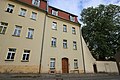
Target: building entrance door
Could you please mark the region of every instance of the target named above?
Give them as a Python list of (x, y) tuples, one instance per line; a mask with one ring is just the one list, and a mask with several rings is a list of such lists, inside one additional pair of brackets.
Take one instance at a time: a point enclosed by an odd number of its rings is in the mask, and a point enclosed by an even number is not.
[(68, 64), (69, 66), (68, 62), (68, 58), (62, 58), (62, 73), (69, 73), (69, 69)]

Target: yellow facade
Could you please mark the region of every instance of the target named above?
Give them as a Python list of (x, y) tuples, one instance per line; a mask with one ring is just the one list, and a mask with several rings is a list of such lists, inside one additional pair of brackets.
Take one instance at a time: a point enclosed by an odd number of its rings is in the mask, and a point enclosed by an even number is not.
[[(42, 67), (41, 72), (46, 72), (50, 71), (50, 58), (55, 58), (56, 63), (55, 66), (55, 72), (58, 73), (62, 73), (62, 58), (68, 58), (69, 66), (68, 65), (69, 69), (69, 73), (71, 73), (77, 70), (81, 73), (83, 73), (83, 63), (81, 51), (83, 50), (81, 50), (80, 35), (80, 26), (77, 24), (61, 19), (58, 18), (51, 15), (47, 15), (46, 23), (45, 34), (44, 43), (42, 63)], [(50, 42), (51, 42), (52, 37), (55, 37), (56, 39), (56, 47), (52, 47)], [(78, 67), (79, 65), (78, 69), (74, 69), (74, 59), (78, 59)], [(67, 49), (64, 49), (63, 46), (63, 39), (66, 39), (67, 41), (67, 47), (68, 45)], [(55, 22), (57, 23), (57, 29), (55, 30), (52, 29), (52, 23)], [(77, 50), (74, 50), (73, 47), (73, 41), (76, 41), (77, 43)], [(67, 27), (67, 32), (63, 32), (63, 25), (66, 25)], [(75, 27), (76, 31), (76, 34), (72, 34), (72, 27)]]
[[(2, 72), (10, 71), (21, 72), (20, 70), (24, 71), (25, 72), (30, 72), (35, 73), (39, 71), (40, 56), (42, 40), (43, 31), (45, 15), (45, 12), (39, 10), (35, 8), (33, 8), (27, 5), (21, 4), (19, 2), (15, 2), (11, 0), (1, 0), (0, 3), (0, 22), (4, 22), (8, 23), (8, 25), (5, 34), (0, 34), (0, 66), (6, 66), (3, 68), (0, 68), (0, 72), (1, 70), (2, 69)], [(6, 61), (7, 53), (8, 52), (8, 48), (14, 48), (16, 49), (15, 58), (14, 56), (14, 61)], [(31, 50), (29, 59), (30, 58), (28, 62), (22, 62), (21, 59), (22, 59), (22, 55), (25, 49)], [(13, 36), (13, 32), (14, 32), (15, 25), (17, 25), (22, 26), (21, 33), (20, 32), (20, 37)], [(33, 39), (28, 39), (26, 38), (27, 34), (28, 27), (34, 29)], [(9, 13), (7, 12), (6, 11), (8, 4), (10, 4), (14, 5), (14, 8), (13, 13)], [(21, 8), (23, 8), (27, 10), (26, 15), (25, 17), (18, 16)], [(37, 13), (37, 19), (35, 20), (30, 19), (31, 14), (33, 11)], [(31, 67), (30, 71), (26, 68), (28, 68)], [(18, 69), (14, 68), (17, 67)], [(16, 69), (17, 71), (13, 70)], [(14, 67), (11, 67), (12, 66)], [(20, 67), (22, 68), (19, 68)]]

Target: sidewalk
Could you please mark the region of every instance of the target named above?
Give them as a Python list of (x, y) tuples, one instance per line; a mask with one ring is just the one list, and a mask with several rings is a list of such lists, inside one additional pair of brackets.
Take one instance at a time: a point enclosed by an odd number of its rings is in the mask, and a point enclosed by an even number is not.
[(94, 74), (20, 74), (22, 73), (18, 74), (12, 73), (13, 74), (8, 73), (6, 74), (0, 74), (0, 80), (120, 80), (120, 76), (117, 74), (104, 74), (106, 73), (102, 74), (104, 73)]

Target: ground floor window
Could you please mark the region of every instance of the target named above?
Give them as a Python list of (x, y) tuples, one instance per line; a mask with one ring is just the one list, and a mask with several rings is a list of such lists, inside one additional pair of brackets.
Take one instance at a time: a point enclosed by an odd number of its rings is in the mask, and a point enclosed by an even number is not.
[(50, 58), (50, 69), (55, 69), (55, 58)]
[(78, 60), (76, 59), (74, 59), (74, 69), (78, 69)]
[(16, 50), (15, 48), (9, 48), (7, 55), (7, 58), (5, 59), (10, 60), (14, 60), (14, 58)]
[(22, 61), (29, 61), (29, 58), (30, 50), (24, 50), (23, 56), (22, 57)]

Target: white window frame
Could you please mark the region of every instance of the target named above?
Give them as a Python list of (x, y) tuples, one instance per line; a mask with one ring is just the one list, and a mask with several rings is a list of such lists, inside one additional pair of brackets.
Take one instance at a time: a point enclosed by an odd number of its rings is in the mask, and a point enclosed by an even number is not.
[(74, 59), (74, 69), (78, 69), (78, 60), (76, 59)]
[(76, 22), (75, 21), (75, 17), (70, 15), (70, 21)]
[(13, 13), (14, 5), (10, 4), (8, 4), (6, 11), (6, 12)]
[(5, 34), (8, 24), (9, 23), (1, 22), (0, 23), (0, 27), (1, 31), (0, 29), (0, 34)]
[(67, 25), (63, 25), (63, 32), (67, 32)]
[(35, 6), (39, 7), (40, 5), (40, 0), (32, 0), (32, 4)]
[(76, 32), (75, 27), (72, 27), (72, 34), (76, 34)]
[(73, 41), (73, 49), (76, 50), (77, 50), (77, 42), (75, 41)]
[(58, 16), (58, 11), (56, 10), (52, 10), (52, 15), (57, 16)]
[(50, 58), (50, 69), (55, 69), (55, 58)]
[(63, 42), (63, 48), (67, 48), (67, 40), (64, 39)]
[(31, 17), (31, 19), (36, 20), (37, 16), (37, 13), (36, 12), (32, 12)]
[(27, 37), (27, 38), (32, 39), (33, 39), (34, 29), (30, 28), (28, 28)]
[(57, 22), (53, 22), (52, 24), (52, 28), (53, 30), (57, 30)]
[[(9, 49), (7, 53), (6, 60), (10, 60), (14, 60), (15, 56), (16, 50), (15, 48), (9, 48)], [(10, 56), (8, 55), (10, 54)], [(9, 56), (9, 59), (8, 57)], [(12, 58), (13, 56), (13, 59)]]
[(52, 47), (56, 47), (56, 45), (57, 39), (54, 37), (52, 37), (51, 44)]
[[(24, 52), (22, 56), (22, 61), (29, 61), (30, 54), (30, 50), (24, 50)], [(24, 60), (24, 56), (25, 54), (25, 58)], [(28, 58), (28, 59), (27, 60), (27, 58)]]
[(22, 27), (17, 25), (16, 26), (14, 30), (13, 36), (20, 36)]
[(25, 17), (26, 13), (27, 10), (22, 8), (21, 7), (19, 15)]

